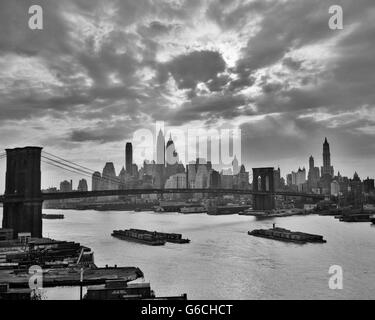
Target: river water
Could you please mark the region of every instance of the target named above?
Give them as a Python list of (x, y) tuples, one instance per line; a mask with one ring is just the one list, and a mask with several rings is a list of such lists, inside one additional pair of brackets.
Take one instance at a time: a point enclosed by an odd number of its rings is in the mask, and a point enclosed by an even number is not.
[[(91, 248), (95, 254), (95, 263), (99, 266), (109, 265), (128, 266), (138, 266), (144, 273), (146, 282), (150, 282), (153, 290), (160, 296), (187, 294), (189, 299), (373, 299), (375, 294), (375, 228), (368, 223), (343, 223), (333, 218), (313, 215), (288, 217), (259, 221), (253, 217), (236, 215), (222, 216), (210, 216), (203, 214), (186, 215), (175, 213), (131, 212), (109, 212), (62, 210), (44, 210), (44, 213), (64, 213), (65, 220), (43, 220), (44, 236), (59, 240), (75, 241)], [(140, 228), (159, 231), (180, 233), (191, 240), (191, 244), (178, 244), (168, 243), (164, 246), (155, 247), (124, 241), (111, 237), (112, 229)], [(270, 228), (273, 224), (293, 230), (321, 234), (328, 242), (324, 244), (309, 244), (301, 245), (248, 236), (247, 231), (257, 228)], [(340, 265), (343, 270), (343, 290), (333, 290), (328, 287), (329, 276), (328, 269), (333, 265)], [(48, 289), (44, 296), (47, 299), (77, 299), (79, 292), (77, 288)]]

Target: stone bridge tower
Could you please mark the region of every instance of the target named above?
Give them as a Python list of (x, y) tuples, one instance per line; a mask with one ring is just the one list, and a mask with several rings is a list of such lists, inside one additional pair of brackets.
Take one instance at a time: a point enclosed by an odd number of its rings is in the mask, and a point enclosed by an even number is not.
[[(253, 168), (253, 191), (266, 192), (275, 193), (274, 178), (274, 168), (269, 167), (267, 168)], [(275, 209), (275, 199), (273, 194), (265, 195), (259, 195), (253, 194), (253, 210), (259, 210), (261, 211), (266, 210), (270, 210)]]
[(38, 147), (24, 147), (26, 148), (6, 149), (7, 157), (6, 180), (3, 209), (3, 228), (9, 228), (14, 230), (14, 238), (18, 238), (18, 233), (27, 232), (33, 237), (42, 238), (42, 206), (41, 183), (41, 152), (42, 148)]

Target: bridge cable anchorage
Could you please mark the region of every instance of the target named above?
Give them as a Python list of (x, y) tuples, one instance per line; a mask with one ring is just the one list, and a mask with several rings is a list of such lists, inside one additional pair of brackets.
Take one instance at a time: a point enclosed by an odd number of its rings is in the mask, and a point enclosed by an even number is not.
[[(96, 170), (91, 169), (62, 158), (54, 155), (45, 151), (42, 152), (58, 159), (60, 160), (58, 160), (42, 155), (42, 158), (44, 158), (62, 166), (64, 166), (77, 171), (79, 172), (73, 172), (82, 174), (87, 175), (91, 178), (95, 171)], [(115, 183), (119, 185), (125, 185), (124, 183), (117, 179), (107, 176), (103, 175), (102, 178), (103, 179), (109, 182)], [(63, 162), (71, 163), (67, 164)], [(63, 170), (64, 168), (59, 167)]]

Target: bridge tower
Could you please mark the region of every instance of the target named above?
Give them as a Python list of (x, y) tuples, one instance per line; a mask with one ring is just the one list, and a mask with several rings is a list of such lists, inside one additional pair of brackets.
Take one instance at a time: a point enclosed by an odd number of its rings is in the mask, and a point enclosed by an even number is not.
[(7, 157), (6, 180), (3, 209), (3, 220), (2, 224), (3, 228), (9, 228), (14, 230), (14, 238), (17, 238), (19, 232), (28, 232), (33, 237), (42, 238), (42, 209), (41, 180), (41, 152), (42, 148), (38, 147), (25, 147), (25, 148), (6, 149)]
[[(253, 191), (275, 193), (274, 178), (274, 168), (268, 167), (266, 168), (253, 168)], [(271, 195), (261, 195), (253, 194), (253, 210), (259, 210), (259, 211), (275, 209), (275, 202), (274, 195), (270, 194)]]

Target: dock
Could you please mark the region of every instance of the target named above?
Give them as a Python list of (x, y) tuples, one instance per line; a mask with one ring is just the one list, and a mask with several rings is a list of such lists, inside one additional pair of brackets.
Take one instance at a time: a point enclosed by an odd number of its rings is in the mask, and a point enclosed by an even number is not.
[[(143, 273), (139, 268), (133, 267), (116, 267), (94, 268), (83, 268), (83, 281), (81, 282), (81, 267), (71, 267), (69, 268), (57, 268), (43, 269), (43, 287), (74, 286), (100, 285), (105, 283), (109, 280), (115, 280), (132, 281), (143, 277)], [(0, 270), (0, 283), (5, 283), (9, 284), (9, 288), (29, 288), (29, 282), (30, 276), (28, 269), (16, 270)]]
[(0, 284), (7, 284), (10, 289), (18, 289), (29, 288), (29, 282), (31, 275), (28, 270), (32, 266), (39, 266), (43, 277), (43, 287), (76, 286), (99, 285), (111, 280), (133, 281), (139, 278), (143, 278), (143, 273), (138, 267), (107, 267), (97, 267), (94, 262), (94, 256), (91, 249), (73, 241), (61, 241), (45, 238), (30, 238), (25, 242), (18, 239), (4, 241), (0, 241)]

